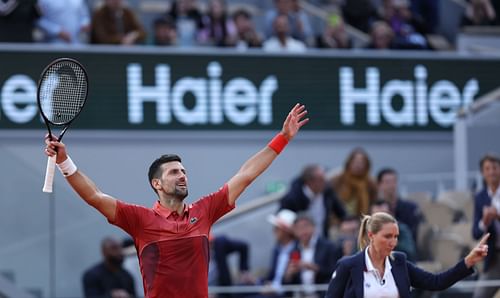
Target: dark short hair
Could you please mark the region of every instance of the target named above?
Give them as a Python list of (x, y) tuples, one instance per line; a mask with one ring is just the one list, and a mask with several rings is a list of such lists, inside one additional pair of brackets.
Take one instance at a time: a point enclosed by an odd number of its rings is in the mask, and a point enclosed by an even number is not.
[(301, 177), (302, 181), (305, 182), (312, 180), (315, 178), (314, 174), (317, 169), (321, 169), (321, 166), (317, 164), (311, 164), (306, 166), (305, 166), (302, 172)]
[(166, 15), (156, 18), (153, 22), (153, 27), (155, 28), (159, 26), (167, 26), (171, 28), (176, 28), (176, 24), (172, 18), (171, 16)]
[(397, 177), (397, 171), (392, 168), (384, 168), (380, 170), (377, 175), (377, 182), (380, 183), (385, 175), (390, 174), (396, 175)]
[(488, 161), (495, 163), (500, 164), (500, 158), (496, 155), (492, 153), (486, 153), (481, 159), (479, 164), (481, 172), (483, 169), (484, 164), (487, 160)]
[(305, 221), (314, 226), (316, 225), (316, 224), (313, 219), (309, 214), (305, 212), (302, 212), (298, 214), (294, 222), (295, 224), (299, 222), (300, 221)]
[(251, 19), (252, 17), (252, 16), (248, 10), (241, 8), (234, 11), (234, 13), (232, 15), (233, 20), (235, 20), (240, 17), (243, 17), (247, 19)]
[(154, 188), (151, 183), (153, 179), (155, 179), (160, 178), (160, 177), (162, 173), (161, 169), (161, 165), (165, 164), (165, 163), (177, 161), (178, 162), (182, 162), (181, 157), (175, 154), (165, 154), (153, 161), (149, 168), (148, 175), (149, 182), (154, 191), (157, 192)]

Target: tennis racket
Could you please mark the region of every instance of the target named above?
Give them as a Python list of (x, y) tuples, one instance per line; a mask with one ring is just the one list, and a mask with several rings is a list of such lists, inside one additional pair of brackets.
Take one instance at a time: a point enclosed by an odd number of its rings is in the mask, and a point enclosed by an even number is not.
[[(50, 140), (56, 139), (50, 126), (59, 127), (63, 127), (57, 140), (60, 141), (71, 123), (80, 113), (86, 101), (88, 93), (88, 77), (84, 68), (78, 61), (68, 58), (60, 58), (53, 61), (43, 70), (38, 83), (37, 98), (39, 110), (48, 130)], [(52, 191), (56, 160), (56, 156), (48, 158), (44, 184), (43, 188), (43, 192), (51, 193)]]

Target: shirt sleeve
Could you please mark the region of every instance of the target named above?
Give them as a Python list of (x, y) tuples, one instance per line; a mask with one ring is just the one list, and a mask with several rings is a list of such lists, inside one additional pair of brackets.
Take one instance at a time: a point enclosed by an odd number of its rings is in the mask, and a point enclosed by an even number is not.
[(142, 229), (142, 221), (144, 213), (147, 212), (147, 209), (141, 206), (133, 204), (129, 204), (118, 200), (116, 208), (115, 217), (113, 221), (108, 218), (108, 222), (114, 225), (119, 227), (129, 234), (134, 238)]
[(228, 198), (228, 185), (226, 184), (216, 192), (212, 193), (202, 198), (198, 202), (199, 204), (203, 204), (204, 208), (205, 208), (209, 218), (210, 224), (214, 223), (221, 217), (233, 209), (234, 209), (235, 205), (229, 205)]

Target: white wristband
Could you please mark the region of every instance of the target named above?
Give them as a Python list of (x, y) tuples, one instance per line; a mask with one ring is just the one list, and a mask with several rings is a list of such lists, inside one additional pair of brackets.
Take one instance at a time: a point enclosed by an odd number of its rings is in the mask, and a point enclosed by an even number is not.
[(76, 166), (70, 157), (71, 156), (67, 156), (67, 159), (63, 162), (59, 164), (57, 164), (57, 166), (62, 174), (66, 177), (73, 175), (77, 170), (77, 168)]

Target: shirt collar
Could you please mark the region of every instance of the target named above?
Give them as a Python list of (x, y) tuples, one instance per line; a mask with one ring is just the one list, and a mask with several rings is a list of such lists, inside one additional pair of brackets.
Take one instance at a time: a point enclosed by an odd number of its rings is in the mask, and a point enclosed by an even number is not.
[(498, 187), (497, 188), (495, 192), (493, 192), (493, 190), (491, 188), (487, 187), (487, 192), (490, 198), (493, 198), (497, 196), (500, 197), (500, 186)]
[[(174, 210), (172, 210), (161, 205), (159, 201), (156, 201), (153, 207), (153, 210), (160, 215), (166, 218), (167, 218), (174, 213), (178, 213)], [(188, 207), (187, 204), (184, 204), (183, 210), (181, 215), (183, 215), (188, 211)]]
[[(376, 270), (371, 261), (370, 257), (368, 253), (369, 245), (365, 250), (365, 257), (366, 271), (374, 271)], [(384, 274), (385, 276), (385, 272), (390, 271), (392, 268), (392, 266), (389, 260), (389, 257), (386, 257), (385, 260), (385, 270)]]

